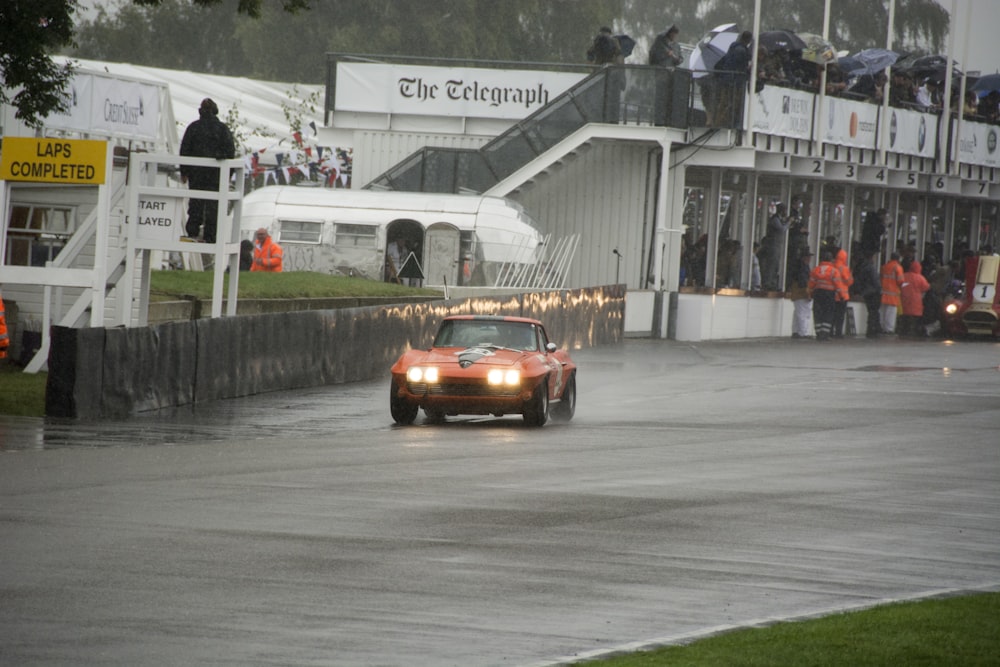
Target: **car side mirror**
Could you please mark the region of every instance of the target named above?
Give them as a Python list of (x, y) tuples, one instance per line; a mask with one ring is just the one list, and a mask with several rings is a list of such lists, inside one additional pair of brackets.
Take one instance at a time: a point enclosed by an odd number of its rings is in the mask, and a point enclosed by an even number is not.
[(555, 343), (549, 342), (546, 346), (545, 348), (548, 353), (552, 353), (556, 351), (558, 347)]

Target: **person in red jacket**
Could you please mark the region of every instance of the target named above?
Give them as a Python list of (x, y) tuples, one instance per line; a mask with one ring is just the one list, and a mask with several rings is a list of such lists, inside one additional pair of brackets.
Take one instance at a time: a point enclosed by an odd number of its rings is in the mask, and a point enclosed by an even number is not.
[(902, 263), (903, 277), (903, 282), (901, 286), (901, 296), (902, 314), (900, 315), (898, 332), (900, 336), (925, 337), (924, 328), (920, 323), (923, 313), (923, 296), (930, 288), (929, 283), (917, 267), (919, 263), (905, 258)]
[(250, 271), (278, 272), (282, 272), (283, 258), (283, 253), (282, 249), (270, 236), (266, 228), (261, 228), (256, 231), (253, 254), (253, 261)]
[(5, 315), (5, 308), (2, 297), (2, 293), (0, 293), (0, 359), (6, 358), (9, 347), (9, 337)]
[(843, 289), (839, 271), (833, 262), (833, 255), (829, 250), (825, 249), (821, 251), (821, 262), (811, 271), (808, 286), (808, 292), (813, 301), (813, 315), (817, 341), (824, 341), (829, 339), (833, 332), (833, 321), (837, 295), (838, 291)]
[(899, 261), (901, 256), (897, 253), (892, 253), (890, 260), (881, 268), (880, 277), (882, 288), (881, 324), (882, 332), (886, 334), (895, 333), (896, 327), (897, 312), (901, 305), (900, 296), (900, 288), (903, 281), (903, 271)]
[(848, 263), (847, 253), (843, 248), (835, 247), (831, 249), (835, 258), (834, 263), (840, 273), (841, 285), (836, 297), (833, 325), (833, 337), (843, 339), (846, 314), (850, 297), (850, 289), (854, 282), (854, 278)]

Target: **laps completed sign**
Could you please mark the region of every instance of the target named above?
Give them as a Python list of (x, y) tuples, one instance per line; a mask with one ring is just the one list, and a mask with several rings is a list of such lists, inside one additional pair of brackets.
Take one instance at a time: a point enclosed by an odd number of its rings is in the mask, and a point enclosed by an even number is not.
[(0, 179), (4, 180), (72, 184), (84, 184), (99, 185), (105, 183), (106, 173), (107, 142), (95, 140), (76, 140), (45, 138), (4, 137), (0, 154)]

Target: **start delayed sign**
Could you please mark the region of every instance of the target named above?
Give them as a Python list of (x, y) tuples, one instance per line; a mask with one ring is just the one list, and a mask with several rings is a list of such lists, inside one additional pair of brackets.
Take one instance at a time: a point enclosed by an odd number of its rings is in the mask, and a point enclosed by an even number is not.
[(4, 137), (0, 157), (0, 180), (71, 184), (82, 184), (99, 185), (105, 182), (106, 174), (107, 142), (96, 140), (76, 140), (48, 138)]

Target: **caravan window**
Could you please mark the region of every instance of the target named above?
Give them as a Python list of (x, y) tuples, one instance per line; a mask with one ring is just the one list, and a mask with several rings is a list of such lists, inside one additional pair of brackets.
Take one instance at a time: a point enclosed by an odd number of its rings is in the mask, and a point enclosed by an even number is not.
[(291, 220), (281, 220), (281, 233), (280, 238), (281, 242), (307, 243), (318, 244), (321, 238), (322, 222), (301, 221)]
[(45, 266), (47, 262), (55, 258), (76, 230), (76, 220), (75, 209), (70, 207), (56, 207), (40, 205), (14, 204), (11, 208), (10, 222), (8, 226), (4, 260), (6, 265), (27, 266)]
[(375, 248), (377, 245), (377, 234), (378, 226), (372, 225), (337, 223), (336, 228), (335, 245), (343, 247), (366, 247)]

